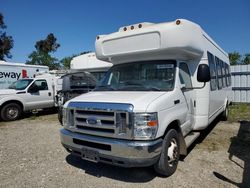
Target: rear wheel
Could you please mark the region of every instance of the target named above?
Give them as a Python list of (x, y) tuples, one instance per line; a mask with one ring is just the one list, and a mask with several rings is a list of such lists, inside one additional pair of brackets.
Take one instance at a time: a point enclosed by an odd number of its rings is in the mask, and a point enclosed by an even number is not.
[(1, 118), (5, 121), (12, 121), (17, 120), (20, 116), (22, 112), (21, 106), (18, 104), (14, 103), (11, 103), (4, 105), (1, 110)]
[(154, 166), (156, 172), (162, 175), (166, 176), (170, 176), (176, 171), (179, 159), (180, 153), (180, 146), (179, 142), (178, 133), (173, 129), (172, 129), (168, 131), (164, 138), (163, 142), (161, 155), (159, 160)]
[(229, 111), (228, 105), (226, 105), (225, 110), (223, 112), (221, 117), (223, 121), (227, 121), (228, 117)]

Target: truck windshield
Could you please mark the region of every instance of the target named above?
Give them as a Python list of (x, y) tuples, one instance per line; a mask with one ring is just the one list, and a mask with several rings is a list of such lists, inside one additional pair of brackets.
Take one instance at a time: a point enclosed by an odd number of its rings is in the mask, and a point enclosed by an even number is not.
[(16, 81), (11, 84), (8, 88), (11, 89), (19, 90), (23, 90), (34, 80), (32, 79), (22, 79), (17, 81)]
[(174, 88), (175, 72), (176, 62), (171, 60), (156, 60), (152, 61), (142, 61), (138, 62), (126, 63), (118, 65), (113, 66), (108, 72), (105, 77), (95, 90), (96, 91), (110, 91), (114, 90), (127, 91), (169, 91)]

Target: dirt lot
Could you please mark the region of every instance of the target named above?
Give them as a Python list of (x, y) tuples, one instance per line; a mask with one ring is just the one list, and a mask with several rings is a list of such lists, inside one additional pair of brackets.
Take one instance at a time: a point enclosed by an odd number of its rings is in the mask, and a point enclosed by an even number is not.
[(103, 187), (201, 187), (250, 187), (250, 147), (249, 134), (244, 129), (249, 126), (249, 122), (233, 123), (214, 122), (209, 130), (204, 131), (202, 135), (196, 143), (191, 147), (188, 155), (181, 161), (175, 174), (168, 178), (158, 177), (151, 168), (137, 168), (127, 169), (101, 164), (97, 164), (81, 160), (79, 158), (69, 155), (60, 144), (59, 131), (61, 127), (58, 122), (56, 114), (50, 114), (37, 117), (32, 117), (17, 121), (8, 123), (0, 122), (0, 187)]

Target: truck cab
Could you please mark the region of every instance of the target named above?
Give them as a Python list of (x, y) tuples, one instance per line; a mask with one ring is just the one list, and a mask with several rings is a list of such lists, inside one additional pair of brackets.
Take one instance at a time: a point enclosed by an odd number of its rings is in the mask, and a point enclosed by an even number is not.
[(0, 89), (0, 105), (1, 119), (5, 121), (11, 121), (15, 120), (19, 118), (23, 112), (38, 109), (50, 108), (55, 106), (55, 100), (54, 102), (55, 92), (55, 88), (54, 83), (52, 78), (48, 76), (38, 76), (35, 78), (29, 78), (21, 79), (11, 84), (8, 89)]

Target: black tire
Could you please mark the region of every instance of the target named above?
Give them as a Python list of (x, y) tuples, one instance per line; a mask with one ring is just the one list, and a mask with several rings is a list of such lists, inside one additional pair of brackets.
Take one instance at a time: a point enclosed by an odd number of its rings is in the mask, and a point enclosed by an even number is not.
[[(162, 150), (160, 157), (158, 161), (154, 166), (155, 171), (161, 175), (166, 176), (166, 177), (170, 176), (176, 171), (180, 155), (180, 146), (179, 141), (178, 134), (175, 129), (170, 129), (165, 136), (163, 141)], [(169, 151), (173, 151), (170, 155)]]
[(16, 103), (11, 103), (4, 105), (1, 110), (1, 116), (2, 120), (7, 121), (13, 121), (19, 119), (19, 117), (20, 117), (22, 113), (22, 109), (20, 105)]
[(225, 110), (222, 112), (221, 117), (222, 121), (227, 121), (228, 119), (229, 110), (228, 105), (226, 105)]
[(63, 116), (63, 112), (62, 107), (59, 107), (58, 110), (58, 119), (61, 125), (62, 125)]

